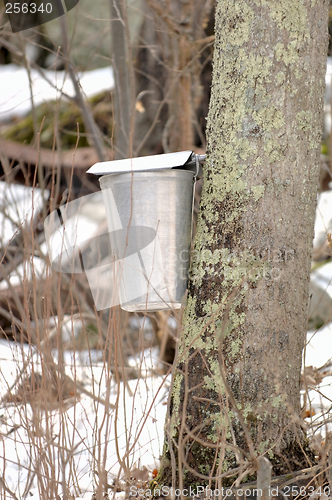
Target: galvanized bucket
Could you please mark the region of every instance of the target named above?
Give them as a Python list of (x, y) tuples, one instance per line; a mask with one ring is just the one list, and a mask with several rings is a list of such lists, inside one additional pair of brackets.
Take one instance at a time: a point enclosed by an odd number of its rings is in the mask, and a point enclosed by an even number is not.
[(122, 308), (128, 311), (150, 311), (180, 308), (186, 291), (189, 266), (194, 178), (193, 171), (177, 169), (158, 170), (104, 175), (99, 179), (105, 204), (111, 247), (116, 259), (120, 303)]

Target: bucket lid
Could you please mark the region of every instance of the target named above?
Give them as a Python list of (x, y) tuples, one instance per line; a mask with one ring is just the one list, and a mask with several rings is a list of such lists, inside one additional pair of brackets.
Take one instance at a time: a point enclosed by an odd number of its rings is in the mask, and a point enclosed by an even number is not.
[[(195, 174), (197, 169), (196, 164), (196, 156), (199, 156), (199, 162), (204, 161), (206, 155), (197, 155), (192, 151), (182, 151), (184, 152), (179, 152), (133, 158), (111, 161), (99, 162), (90, 167), (87, 173), (98, 175), (105, 175), (115, 173), (124, 173), (140, 171), (150, 171), (162, 169), (180, 168), (193, 171)], [(201, 168), (199, 173), (198, 171), (197, 177), (201, 177)]]

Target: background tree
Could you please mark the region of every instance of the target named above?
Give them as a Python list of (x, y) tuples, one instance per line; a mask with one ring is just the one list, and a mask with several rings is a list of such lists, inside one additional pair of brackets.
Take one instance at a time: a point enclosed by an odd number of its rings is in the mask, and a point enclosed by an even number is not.
[(267, 454), (273, 463), (275, 475), (310, 464), (300, 413), (300, 371), (306, 330), (308, 290), (319, 165), (324, 83), (327, 47), (328, 0), (296, 0), (292, 1), (218, 0), (216, 13), (213, 82), (207, 128), (208, 154), (204, 170), (204, 183), (187, 304), (185, 310), (166, 428), (167, 434), (158, 482), (180, 486), (214, 482), (227, 471), (240, 466), (243, 474), (250, 470), (257, 456)]
[(164, 87), (165, 100), (168, 106), (168, 119), (163, 132), (162, 143), (164, 152), (192, 149), (195, 143), (195, 133), (200, 135), (201, 142), (205, 143), (201, 126), (198, 121), (198, 109), (203, 97), (203, 87), (201, 83), (201, 75), (205, 67), (209, 53), (208, 48), (214, 40), (214, 35), (207, 36), (209, 21), (214, 4), (211, 0), (187, 2), (179, 2), (172, 0), (165, 5), (157, 0), (147, 0), (149, 17), (153, 20), (154, 36), (161, 50), (161, 56), (166, 72), (166, 81)]
[(137, 147), (135, 153), (139, 156), (150, 153), (152, 145), (153, 153), (178, 151), (192, 149), (196, 145), (205, 148), (205, 119), (208, 108), (209, 91), (211, 84), (211, 59), (213, 39), (213, 4), (212, 0), (185, 2), (178, 2), (174, 0), (165, 3), (159, 0), (147, 0), (144, 19), (140, 35), (135, 67), (140, 112), (136, 117), (135, 136)]

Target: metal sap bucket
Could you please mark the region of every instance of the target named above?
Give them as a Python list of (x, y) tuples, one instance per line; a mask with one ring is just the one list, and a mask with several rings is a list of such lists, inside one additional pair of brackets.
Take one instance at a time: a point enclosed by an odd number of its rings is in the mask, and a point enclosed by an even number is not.
[(99, 179), (106, 211), (111, 247), (116, 259), (120, 303), (122, 308), (128, 311), (153, 311), (181, 307), (187, 284), (190, 255), (194, 177), (193, 171), (167, 168), (158, 170), (129, 172), (104, 175)]

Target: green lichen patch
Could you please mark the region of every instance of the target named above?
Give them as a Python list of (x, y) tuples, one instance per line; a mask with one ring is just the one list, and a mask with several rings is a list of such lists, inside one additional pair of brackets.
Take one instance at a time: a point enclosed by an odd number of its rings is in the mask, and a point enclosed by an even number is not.
[(263, 185), (259, 185), (251, 188), (251, 190), (253, 193), (254, 200), (257, 201), (264, 195), (265, 190), (265, 186)]
[[(76, 146), (78, 135), (77, 127), (79, 127), (80, 138), (78, 143), (78, 147), (84, 147), (89, 145), (85, 133), (84, 123), (81, 112), (77, 105), (71, 101), (63, 100), (57, 103), (53, 102), (43, 103), (35, 107), (35, 121), (38, 133), (40, 131), (40, 146), (44, 148), (52, 149), (54, 145), (54, 138), (57, 133), (60, 140), (60, 145), (62, 150), (70, 149)], [(109, 91), (98, 95), (89, 100), (89, 104), (92, 109), (93, 116), (100, 129), (106, 136), (111, 137), (113, 132), (112, 97)], [(3, 136), (6, 139), (22, 143), (30, 144), (34, 139), (34, 114), (31, 112), (4, 131)]]
[(182, 393), (183, 375), (179, 373), (176, 373), (174, 378), (172, 396), (172, 402), (173, 408), (170, 427), (170, 433), (172, 437), (176, 436), (178, 432), (178, 427), (180, 423), (180, 409), (182, 398)]

